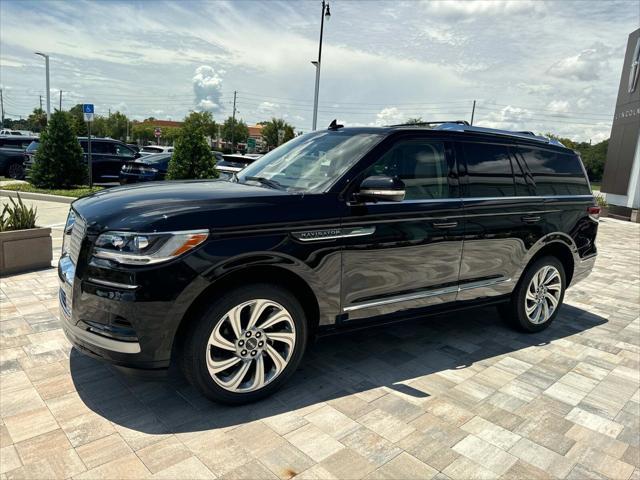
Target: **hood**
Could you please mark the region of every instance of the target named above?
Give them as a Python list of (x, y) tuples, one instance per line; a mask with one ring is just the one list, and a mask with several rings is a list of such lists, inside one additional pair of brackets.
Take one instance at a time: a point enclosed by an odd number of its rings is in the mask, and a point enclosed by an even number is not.
[(256, 218), (255, 208), (274, 210), (268, 207), (280, 207), (284, 204), (299, 201), (301, 195), (262, 187), (217, 180), (199, 180), (197, 181), (160, 182), (144, 183), (126, 187), (114, 187), (74, 201), (72, 205), (73, 209), (84, 218), (91, 229), (95, 231), (114, 230), (161, 231), (212, 228), (219, 226), (238, 226), (246, 223), (248, 217), (242, 215), (245, 211), (250, 209), (255, 212), (251, 216)]

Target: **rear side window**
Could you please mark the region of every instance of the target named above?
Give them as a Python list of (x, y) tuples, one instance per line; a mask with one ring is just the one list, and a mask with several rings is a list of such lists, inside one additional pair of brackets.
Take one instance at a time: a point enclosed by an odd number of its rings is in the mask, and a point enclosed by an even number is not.
[(503, 145), (475, 143), (463, 143), (462, 146), (467, 169), (468, 184), (466, 192), (466, 197), (490, 197), (515, 196), (514, 181), (508, 147)]
[(567, 154), (533, 148), (520, 148), (522, 156), (533, 176), (536, 187), (537, 195), (574, 195), (591, 194), (579, 156), (572, 153)]
[(92, 141), (91, 149), (92, 147), (92, 153), (99, 154), (104, 154), (115, 155), (116, 153), (114, 144), (109, 142), (96, 142)]

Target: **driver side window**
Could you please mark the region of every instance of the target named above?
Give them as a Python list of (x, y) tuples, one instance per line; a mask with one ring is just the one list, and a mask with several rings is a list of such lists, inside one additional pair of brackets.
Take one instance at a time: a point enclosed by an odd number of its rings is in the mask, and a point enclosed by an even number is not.
[(365, 176), (380, 175), (398, 178), (404, 182), (406, 190), (405, 200), (414, 200), (449, 198), (448, 167), (446, 159), (444, 142), (416, 140), (398, 142), (375, 163), (370, 167)]

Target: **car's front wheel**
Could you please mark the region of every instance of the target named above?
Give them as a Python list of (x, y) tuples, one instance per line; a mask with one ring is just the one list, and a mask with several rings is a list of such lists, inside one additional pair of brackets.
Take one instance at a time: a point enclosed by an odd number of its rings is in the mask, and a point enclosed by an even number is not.
[(19, 180), (24, 178), (24, 168), (22, 163), (17, 162), (13, 162), (8, 165), (6, 174), (8, 178), (17, 179)]
[(537, 260), (528, 267), (513, 293), (509, 303), (501, 307), (500, 312), (518, 328), (527, 332), (538, 332), (548, 327), (556, 317), (563, 302), (566, 284), (564, 267), (556, 257), (546, 256)]
[(213, 400), (230, 404), (239, 404), (252, 402), (271, 394), (287, 380), (299, 365), (305, 350), (308, 329), (304, 310), (295, 296), (283, 288), (262, 284), (255, 284), (233, 290), (204, 311), (187, 336), (183, 351), (182, 367), (187, 379), (206, 396)]

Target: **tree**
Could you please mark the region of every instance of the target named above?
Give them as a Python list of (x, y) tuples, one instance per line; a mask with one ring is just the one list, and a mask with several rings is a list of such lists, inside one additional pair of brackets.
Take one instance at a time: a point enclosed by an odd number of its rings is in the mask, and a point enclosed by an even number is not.
[(228, 117), (224, 123), (222, 127), (222, 139), (228, 142), (234, 142), (234, 145), (238, 143), (245, 143), (249, 136), (249, 132), (248, 128), (246, 124), (243, 120), (233, 119), (233, 117)]
[(67, 113), (60, 111), (56, 111), (51, 115), (51, 119), (46, 129), (40, 135), (40, 145), (35, 155), (34, 162), (30, 172), (30, 180), (35, 186), (43, 188), (65, 188), (70, 186), (83, 184), (87, 178), (87, 168), (83, 159), (83, 152), (70, 122)]
[(408, 119), (404, 122), (405, 124), (414, 125), (420, 124), (424, 122), (422, 118), (420, 117), (413, 117), (415, 118), (410, 118)]
[[(268, 148), (273, 148), (294, 138), (295, 137), (294, 128), (282, 119), (273, 118), (269, 121), (260, 123), (263, 125), (262, 136)], [(278, 132), (283, 131), (282, 141), (280, 143)]]
[(27, 122), (29, 129), (35, 132), (40, 132), (45, 129), (47, 123), (47, 119), (46, 112), (41, 108), (35, 108), (32, 113), (27, 117)]
[(74, 131), (77, 136), (88, 136), (87, 125), (84, 119), (84, 115), (83, 111), (82, 104), (77, 104), (68, 111), (70, 115), (72, 120), (71, 124)]
[(172, 179), (196, 179), (217, 178), (218, 175), (215, 169), (214, 157), (205, 137), (207, 126), (203, 121), (203, 117), (197, 112), (193, 112), (186, 118), (174, 145), (174, 151), (168, 167), (167, 178)]

